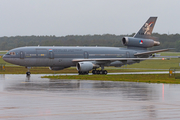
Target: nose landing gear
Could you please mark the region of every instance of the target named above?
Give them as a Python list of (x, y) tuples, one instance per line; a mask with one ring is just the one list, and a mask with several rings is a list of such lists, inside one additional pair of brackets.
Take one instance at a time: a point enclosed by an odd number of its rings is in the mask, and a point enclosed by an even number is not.
[(26, 75), (29, 76), (30, 76), (31, 73), (30, 72), (26, 72)]
[(31, 73), (30, 71), (31, 67), (25, 67), (29, 70), (26, 72), (26, 76), (29, 77)]

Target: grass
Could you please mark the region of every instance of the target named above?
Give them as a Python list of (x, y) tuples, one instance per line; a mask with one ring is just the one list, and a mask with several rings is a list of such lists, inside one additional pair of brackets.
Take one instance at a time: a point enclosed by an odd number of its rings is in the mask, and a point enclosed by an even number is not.
[(137, 82), (154, 83), (161, 83), (176, 84), (180, 84), (180, 80), (179, 79), (171, 78), (170, 78), (168, 74), (145, 74), (147, 75), (143, 74), (139, 75), (132, 74), (130, 75), (77, 75), (79, 76), (75, 75), (69, 76), (64, 75), (52, 76), (43, 76), (42, 78), (59, 79), (70, 79), (87, 80), (93, 80), (110, 81), (120, 81), (133, 82)]
[(180, 56), (180, 52), (160, 52), (162, 53), (158, 53), (156, 54), (161, 54), (161, 56)]
[(4, 52), (0, 52), (0, 54), (6, 54), (8, 52), (6, 51), (2, 51)]
[(169, 69), (171, 67), (178, 67), (180, 62), (180, 59), (178, 58), (173, 58), (169, 60), (146, 60), (139, 63), (133, 64), (134, 65), (129, 65), (125, 68), (144, 68), (159, 69)]
[[(77, 70), (75, 68), (71, 68), (65, 69), (61, 71), (53, 71), (51, 70), (47, 67), (34, 67), (30, 69), (31, 74), (51, 74), (66, 73), (77, 73)], [(27, 72), (27, 68), (19, 66), (6, 66), (5, 69), (5, 71), (1, 70), (0, 73), (1, 74), (25, 74)]]

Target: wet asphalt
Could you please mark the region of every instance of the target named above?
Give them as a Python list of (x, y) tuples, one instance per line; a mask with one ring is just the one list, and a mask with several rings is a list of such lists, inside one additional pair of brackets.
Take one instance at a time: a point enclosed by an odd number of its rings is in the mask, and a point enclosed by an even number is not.
[(144, 83), (122, 82), (100, 81), (78, 80), (54, 80), (42, 78), (40, 77), (44, 75), (31, 75), (30, 79), (23, 75), (0, 75), (0, 119), (15, 120), (30, 120), (34, 119), (41, 120), (85, 120), (97, 120), (101, 119), (106, 120), (117, 120), (122, 119), (129, 120), (133, 119), (142, 120), (171, 119), (176, 120), (180, 119), (180, 85), (174, 84), (152, 84)]

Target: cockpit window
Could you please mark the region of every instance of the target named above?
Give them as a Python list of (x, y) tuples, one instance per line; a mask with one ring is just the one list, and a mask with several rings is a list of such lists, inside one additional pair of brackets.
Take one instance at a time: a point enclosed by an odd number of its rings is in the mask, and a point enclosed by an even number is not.
[(16, 55), (16, 53), (14, 52), (7, 52), (6, 55)]
[(10, 52), (7, 52), (6, 55), (10, 55)]
[(16, 55), (16, 53), (14, 52), (10, 52), (10, 55)]

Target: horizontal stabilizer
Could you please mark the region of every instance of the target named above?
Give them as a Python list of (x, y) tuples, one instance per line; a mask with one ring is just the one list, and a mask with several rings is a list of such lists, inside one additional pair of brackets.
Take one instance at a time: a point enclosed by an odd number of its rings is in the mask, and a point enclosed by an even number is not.
[(135, 56), (143, 55), (156, 53), (160, 52), (169, 51), (169, 49), (160, 49), (162, 50), (157, 50), (145, 52), (137, 53), (133, 55)]

